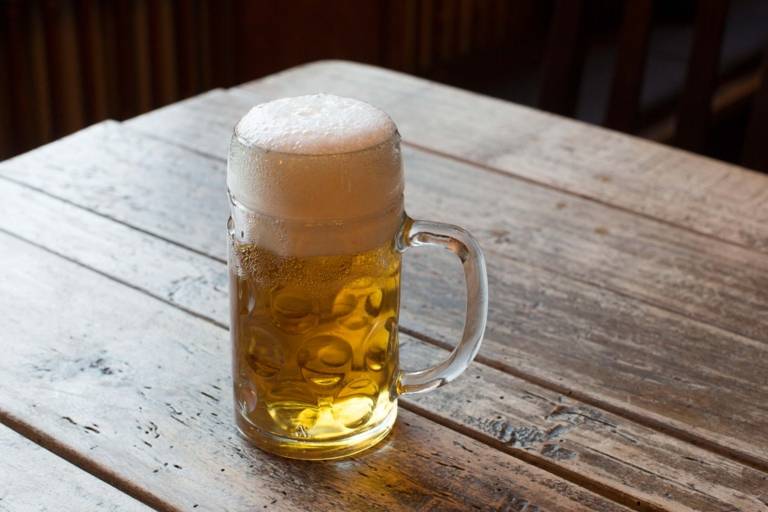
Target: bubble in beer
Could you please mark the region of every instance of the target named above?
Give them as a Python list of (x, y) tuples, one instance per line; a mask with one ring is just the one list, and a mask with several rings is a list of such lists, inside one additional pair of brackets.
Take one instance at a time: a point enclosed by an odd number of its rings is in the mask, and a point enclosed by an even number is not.
[(306, 384), (300, 381), (283, 381), (273, 388), (269, 394), (267, 404), (267, 412), (278, 427), (294, 435), (305, 436), (318, 420), (319, 408), (313, 394)]
[(276, 287), (272, 293), (272, 314), (274, 323), (283, 331), (294, 334), (302, 334), (318, 324), (319, 318), (316, 302), (298, 291), (283, 287)]
[(303, 376), (310, 383), (324, 388), (334, 386), (340, 382), (349, 369), (352, 358), (352, 350), (348, 342), (336, 336), (330, 335), (320, 335), (309, 340), (301, 347), (297, 355), (297, 360)]
[(250, 380), (244, 379), (239, 379), (236, 384), (237, 389), (235, 394), (238, 398), (238, 404), (241, 410), (241, 414), (248, 415), (256, 410), (259, 402), (258, 391), (255, 386)]
[(370, 325), (372, 319), (378, 316), (381, 307), (383, 295), (381, 288), (375, 284), (371, 278), (363, 277), (351, 281), (341, 290), (336, 295), (332, 309), (332, 313), (342, 325), (352, 330), (358, 330)]
[(370, 418), (374, 410), (376, 398), (378, 395), (378, 387), (370, 378), (362, 377), (352, 381), (339, 391), (334, 401), (332, 406), (334, 418), (348, 428), (355, 428), (366, 423)]
[(367, 370), (378, 372), (382, 370), (387, 362), (391, 343), (394, 334), (388, 329), (374, 328), (368, 337), (365, 341), (365, 362)]
[(379, 287), (372, 287), (370, 292), (366, 296), (364, 307), (366, 312), (372, 317), (378, 316), (381, 307), (383, 294)]
[(250, 339), (247, 350), (247, 358), (250, 368), (258, 375), (266, 378), (270, 378), (277, 374), (283, 366), (285, 361), (285, 357), (279, 341), (275, 338), (273, 334), (262, 328), (250, 326), (246, 328), (246, 334)]

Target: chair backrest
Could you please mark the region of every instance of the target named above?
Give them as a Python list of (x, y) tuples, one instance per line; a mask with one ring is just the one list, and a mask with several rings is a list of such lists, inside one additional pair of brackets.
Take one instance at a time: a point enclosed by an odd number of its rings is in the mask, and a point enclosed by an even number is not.
[(761, 68), (761, 84), (754, 98), (743, 151), (743, 162), (746, 166), (763, 171), (768, 172), (768, 47), (766, 47)]
[[(712, 127), (712, 107), (719, 82), (720, 57), (730, 4), (730, 0), (698, 0), (693, 22), (693, 33), (683, 88), (674, 114), (675, 120), (670, 142), (679, 147), (694, 151), (702, 151), (707, 147)], [(542, 65), (538, 107), (567, 117), (575, 114), (587, 47), (585, 40), (587, 13), (586, 0), (557, 0), (552, 18), (547, 47)], [(636, 131), (648, 55), (654, 4), (653, 0), (624, 0), (622, 22), (619, 30), (611, 88), (603, 122), (606, 127), (630, 133)], [(756, 169), (768, 170), (768, 49), (763, 60), (761, 85), (755, 96), (743, 150), (743, 164)]]
[(539, 90), (538, 107), (562, 115), (571, 116), (575, 113), (586, 50), (585, 42), (584, 17), (586, 8), (584, 0), (558, 0), (554, 11), (543, 61)]
[(616, 53), (615, 67), (609, 100), (604, 121), (604, 125), (612, 129), (626, 132), (630, 132), (634, 130), (640, 103), (641, 94), (650, 37), (651, 24), (653, 5), (653, 0), (626, 0)]
[(682, 93), (678, 112), (674, 143), (679, 147), (697, 152), (706, 146), (711, 122), (711, 103), (717, 84), (721, 49), (729, 4), (729, 0), (699, 0), (694, 25), (693, 41), (689, 58), (685, 84)]

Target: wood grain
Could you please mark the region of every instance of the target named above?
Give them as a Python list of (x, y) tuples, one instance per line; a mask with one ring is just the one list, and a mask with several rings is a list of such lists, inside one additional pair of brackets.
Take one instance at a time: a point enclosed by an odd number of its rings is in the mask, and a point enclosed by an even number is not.
[(768, 182), (758, 173), (640, 139), (484, 96), (371, 66), (341, 61), (323, 61), (291, 69), (242, 86), (260, 96), (286, 96), (321, 91), (357, 97), (383, 108), (395, 119), (405, 140), (460, 159), (465, 159), (570, 192), (741, 245), (768, 252)]
[[(494, 368), (476, 363), (460, 381), (429, 395), (404, 398), (401, 403), (484, 442), (540, 466), (566, 475), (607, 495), (634, 505), (638, 501), (644, 509), (713, 510), (761, 510), (761, 492), (768, 476), (678, 440), (512, 376)], [(0, 229), (36, 243), (43, 243), (48, 250), (183, 309), (225, 327), (228, 321), (225, 264), (114, 222), (77, 207), (8, 182), (0, 181)], [(445, 350), (403, 334), (402, 360), (408, 368), (422, 368), (445, 356)], [(426, 259), (406, 275), (404, 314), (423, 309), (412, 285), (415, 275), (423, 273), (434, 261)], [(64, 227), (51, 233), (48, 227), (54, 224)]]
[[(768, 263), (762, 255), (579, 198), (560, 193), (519, 180), (508, 180), (506, 176), (416, 150), (406, 150), (411, 159), (406, 166), (419, 168), (407, 175), (411, 213), (422, 216), (439, 215), (471, 229), (485, 244), (486, 249), (597, 285), (759, 340), (768, 340), (768, 318), (754, 312), (768, 308)], [(143, 132), (218, 158), (226, 156), (230, 131), (236, 120), (253, 103), (270, 98), (266, 94), (243, 98), (216, 91), (132, 120), (126, 124)], [(436, 205), (436, 211), (419, 210), (425, 205)]]
[[(61, 450), (89, 459), (93, 473), (108, 475), (117, 487), (128, 485), (143, 487), (143, 498), (162, 504), (162, 509), (249, 510), (266, 506), (282, 510), (445, 510), (521, 508), (556, 510), (626, 510), (617, 505), (517, 459), (403, 409), (394, 433), (380, 447), (356, 458), (335, 463), (313, 463), (289, 461), (261, 453), (237, 437), (232, 426), (228, 337), (225, 330), (17, 239), (0, 234), (0, 266), (6, 270), (0, 279), (0, 304), (5, 340), (19, 340), (0, 362), (3, 384), (16, 390), (0, 396), (0, 417), (24, 418), (42, 435), (54, 437)], [(50, 321), (15, 321), (23, 317)]]
[(150, 508), (54, 455), (35, 443), (0, 424), (0, 481), (2, 485), (0, 492), (0, 511), (6, 512), (19, 511), (76, 510), (125, 511), (150, 512)]
[[(511, 181), (507, 176), (488, 173), (475, 180), (476, 170), (426, 153), (408, 150), (407, 208), (419, 217), (459, 223), (474, 231), (487, 250), (492, 294), (490, 319), (485, 354), (508, 369), (523, 368), (528, 375), (600, 406), (670, 431), (687, 439), (693, 436), (715, 450), (768, 469), (768, 447), (763, 436), (768, 419), (763, 402), (753, 398), (766, 392), (766, 343), (703, 325), (629, 297), (631, 293), (647, 294), (651, 291), (670, 308), (709, 316), (714, 323), (730, 322), (734, 327), (763, 333), (767, 319), (760, 317), (767, 263), (760, 255), (728, 244), (718, 249), (715, 241), (619, 212), (599, 211), (605, 208), (585, 200), (561, 197), (549, 190)], [(0, 166), (0, 173), (196, 251), (224, 260), (224, 221), (226, 214), (223, 161), (168, 146), (108, 123)], [(445, 268), (429, 262), (414, 270), (412, 276), (431, 275), (432, 288), (413, 287), (420, 293), (418, 314), (404, 317), (404, 324), (437, 339), (457, 339), (463, 297), (441, 275)], [(583, 282), (600, 278), (607, 285), (623, 287), (621, 294)], [(182, 190), (186, 191), (186, 200), (168, 201)], [(486, 214), (474, 208), (476, 204), (490, 205)], [(518, 322), (521, 313), (529, 316)]]

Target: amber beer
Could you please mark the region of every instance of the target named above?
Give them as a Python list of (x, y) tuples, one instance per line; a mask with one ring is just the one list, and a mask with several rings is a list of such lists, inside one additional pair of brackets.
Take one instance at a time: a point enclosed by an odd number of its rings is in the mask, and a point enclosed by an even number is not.
[(397, 367), (397, 320), (399, 293), (400, 255), (390, 244), (357, 254), (301, 257), (280, 255), (252, 244), (238, 244), (234, 254), (237, 268), (232, 277), (236, 314), (233, 320), (237, 371), (236, 399), (243, 420), (277, 436), (287, 436), (300, 440), (307, 438), (332, 439), (357, 432), (378, 424), (392, 411), (395, 396), (390, 386)]
[[(274, 101), (254, 107), (236, 126), (229, 153), (227, 182), (230, 196), (229, 261), (236, 423), (241, 433), (259, 447), (286, 457), (324, 459), (346, 456), (370, 447), (386, 436), (395, 421), (397, 394), (429, 390), (451, 380), (467, 366), (479, 346), (485, 319), (485, 273), (479, 249), (465, 232), (450, 226), (410, 221), (403, 211), (403, 179), (398, 132), (388, 115), (363, 102), (329, 95), (315, 95)], [(464, 251), (468, 282), (475, 285), (480, 304), (473, 298), (465, 338), (445, 365), (409, 375), (398, 369), (398, 316), (402, 252), (409, 246), (433, 244)]]

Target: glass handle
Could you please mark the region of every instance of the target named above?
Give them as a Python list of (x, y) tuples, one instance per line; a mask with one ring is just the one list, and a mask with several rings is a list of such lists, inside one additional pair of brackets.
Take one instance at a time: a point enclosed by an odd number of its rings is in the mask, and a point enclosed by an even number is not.
[(398, 238), (398, 247), (402, 252), (411, 247), (436, 246), (447, 249), (456, 255), (461, 260), (464, 272), (467, 291), (467, 309), (464, 330), (460, 341), (446, 360), (430, 368), (414, 372), (399, 372), (397, 382), (398, 395), (430, 391), (455, 379), (467, 368), (479, 350), (486, 324), (488, 303), (488, 290), (485, 260), (479, 244), (468, 232), (456, 226), (435, 222), (406, 219)]

